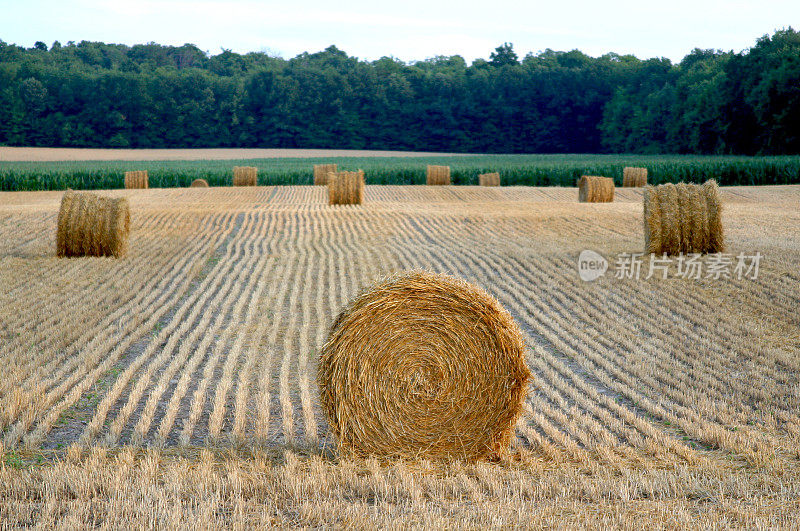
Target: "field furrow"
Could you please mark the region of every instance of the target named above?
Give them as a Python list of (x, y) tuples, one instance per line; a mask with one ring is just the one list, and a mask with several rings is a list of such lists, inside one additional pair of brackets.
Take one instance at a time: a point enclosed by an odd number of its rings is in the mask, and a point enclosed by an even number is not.
[[(638, 279), (614, 278), (615, 256), (643, 249), (641, 190), (618, 189), (614, 204), (579, 204), (575, 188), (386, 186), (367, 186), (364, 206), (328, 206), (326, 187), (269, 187), (111, 191), (106, 194), (129, 197), (134, 218), (130, 255), (123, 260), (87, 258), (59, 260), (52, 256), (59, 193), (10, 193), (0, 207), (0, 268), (4, 289), (0, 296), (0, 361), (6, 368), (0, 386), (0, 435), (6, 448), (65, 448), (72, 444), (146, 447), (247, 446), (323, 450), (333, 445), (316, 386), (317, 358), (334, 318), (356, 294), (386, 274), (417, 267), (455, 275), (482, 286), (512, 314), (522, 332), (533, 377), (514, 445), (553, 460), (693, 464), (722, 455), (748, 464), (785, 463), (800, 458), (795, 450), (800, 439), (800, 338), (797, 334), (800, 287), (792, 239), (779, 240), (762, 227), (785, 225), (790, 233), (800, 229), (800, 218), (786, 206), (800, 197), (798, 186), (722, 188), (730, 253), (763, 253), (759, 278), (696, 279), (662, 278)], [(606, 276), (587, 284), (577, 276), (576, 258), (583, 248), (598, 251), (611, 262)], [(464, 476), (456, 481), (476, 499), (492, 490), (489, 482)]]

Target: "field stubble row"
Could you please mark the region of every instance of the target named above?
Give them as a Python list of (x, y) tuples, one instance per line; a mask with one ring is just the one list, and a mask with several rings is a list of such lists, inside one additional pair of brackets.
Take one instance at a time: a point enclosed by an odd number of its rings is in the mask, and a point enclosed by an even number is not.
[[(513, 446), (527, 459), (552, 465), (655, 468), (736, 466), (755, 467), (779, 474), (797, 471), (800, 458), (800, 319), (800, 277), (796, 270), (800, 217), (789, 205), (800, 202), (799, 187), (722, 188), (729, 253), (760, 251), (765, 257), (758, 280), (615, 279), (612, 274), (588, 284), (576, 276), (575, 259), (583, 248), (595, 249), (607, 256), (642, 250), (641, 190), (622, 189), (611, 204), (577, 204), (575, 189), (367, 186), (364, 206), (327, 206), (323, 187), (272, 187), (110, 191), (103, 194), (129, 197), (133, 213), (130, 256), (122, 261), (106, 258), (54, 259), (53, 245), (59, 192), (0, 194), (0, 306), (0, 358), (5, 370), (0, 386), (0, 439), (6, 451), (35, 452), (78, 446), (166, 448), (186, 452), (198, 447), (290, 449), (327, 456), (332, 446), (314, 383), (318, 353), (333, 317), (346, 302), (378, 277), (401, 269), (424, 268), (456, 275), (481, 285), (512, 313), (522, 329), (534, 378)], [(413, 503), (422, 504), (430, 496), (424, 486)], [(497, 482), (514, 481), (506, 470)]]
[[(521, 425), (519, 442), (585, 461), (589, 450), (624, 456), (639, 452), (692, 458), (693, 448), (718, 448), (756, 462), (790, 449), (798, 434), (798, 360), (790, 353), (750, 337), (792, 329), (797, 292), (791, 290), (794, 273), (778, 247), (758, 283), (698, 281), (687, 294), (681, 282), (636, 282), (606, 278), (595, 284), (582, 284), (574, 274), (573, 255), (583, 247), (602, 248), (606, 253), (640, 250), (639, 193), (632, 189), (609, 206), (568, 204), (573, 189), (423, 190), (396, 187), (369, 188), (367, 208), (328, 207), (320, 202), (324, 190), (309, 188), (260, 188), (249, 190), (110, 192), (130, 197), (136, 213), (129, 260), (83, 259), (60, 261), (51, 258), (53, 212), (35, 201), (22, 217), (11, 200), (2, 219), (4, 266), (3, 356), (9, 376), (0, 383), (3, 438), (6, 447), (72, 444), (201, 445), (211, 439), (316, 445), (327, 440), (312, 381), (318, 351), (332, 317), (344, 303), (375, 278), (395, 270), (421, 267), (465, 277), (483, 286), (515, 315), (527, 337), (535, 378), (527, 417)], [(744, 195), (727, 194), (729, 217), (746, 208), (764, 191), (740, 189)], [(86, 421), (75, 405), (80, 403), (92, 413), (77, 437), (71, 416)]]

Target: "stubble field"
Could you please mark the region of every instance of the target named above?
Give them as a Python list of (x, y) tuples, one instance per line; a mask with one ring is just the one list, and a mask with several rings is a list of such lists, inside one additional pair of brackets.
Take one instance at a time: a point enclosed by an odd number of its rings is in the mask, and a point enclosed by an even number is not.
[[(0, 522), (12, 524), (168, 525), (441, 525), (475, 527), (507, 525), (719, 525), (798, 525), (800, 501), (800, 186), (722, 187), (728, 253), (763, 254), (757, 279), (643, 278), (614, 278), (615, 256), (643, 250), (641, 190), (618, 189), (614, 204), (578, 204), (574, 188), (367, 186), (364, 206), (328, 206), (325, 187), (283, 186), (242, 188), (118, 190), (100, 193), (130, 198), (133, 224), (128, 258), (54, 258), (55, 226), (61, 192), (0, 192), (0, 463)], [(533, 379), (510, 462), (473, 464), (339, 461), (320, 408), (315, 381), (317, 355), (335, 315), (360, 290), (389, 272), (419, 267), (460, 276), (483, 287), (513, 314), (523, 333)], [(598, 251), (611, 261), (611, 270), (597, 282), (585, 283), (577, 276), (576, 258), (584, 248)]]

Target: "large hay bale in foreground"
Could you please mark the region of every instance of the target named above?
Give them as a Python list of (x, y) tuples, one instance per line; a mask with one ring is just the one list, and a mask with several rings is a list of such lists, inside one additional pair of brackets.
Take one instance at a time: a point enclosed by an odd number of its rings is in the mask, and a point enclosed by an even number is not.
[(330, 205), (345, 204), (362, 204), (365, 184), (363, 170), (359, 170), (354, 172), (346, 171), (329, 173), (327, 179)]
[(710, 180), (701, 185), (682, 183), (672, 183), (646, 187), (643, 194), (644, 214), (645, 252), (650, 253), (673, 255), (692, 253), (716, 253), (724, 251), (724, 237), (721, 219), (722, 209), (716, 181)]
[(59, 211), (56, 248), (58, 257), (85, 256), (113, 256), (118, 258), (127, 254), (130, 229), (130, 210), (127, 198), (109, 198), (86, 192), (76, 192), (69, 190), (63, 195)]
[(612, 178), (595, 176), (582, 176), (579, 181), (578, 185), (579, 191), (579, 202), (613, 202), (614, 196), (614, 182)]
[(643, 187), (647, 185), (648, 173), (647, 168), (633, 167), (625, 167), (623, 170), (623, 187)]
[(525, 350), (519, 329), (510, 314), (482, 289), (456, 278), (422, 271), (410, 271), (388, 277), (365, 291), (345, 308), (336, 319), (321, 353), (318, 372), (321, 402), (341, 453), (350, 456), (368, 456), (473, 460), (499, 457), (505, 454), (526, 396), (530, 372), (525, 362)]
[(337, 173), (337, 164), (318, 164), (314, 166), (314, 185), (328, 185), (328, 173)]
[(125, 172), (124, 183), (126, 189), (145, 189), (149, 188), (148, 172), (146, 170), (142, 171), (131, 171)]
[(492, 173), (479, 174), (479, 186), (500, 186), (500, 176), (498, 172)]
[(450, 170), (450, 166), (431, 165), (427, 165), (427, 185), (451, 185)]
[(241, 167), (237, 166), (234, 167), (233, 186), (257, 186), (257, 167)]
[(195, 188), (205, 188), (209, 187), (209, 186), (208, 182), (204, 179), (196, 179), (191, 183), (190, 187)]

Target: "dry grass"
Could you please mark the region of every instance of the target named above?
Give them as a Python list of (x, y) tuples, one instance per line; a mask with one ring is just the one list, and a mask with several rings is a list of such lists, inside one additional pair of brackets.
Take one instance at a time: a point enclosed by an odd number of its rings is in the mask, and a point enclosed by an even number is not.
[(712, 180), (700, 185), (682, 183), (676, 184), (666, 184), (645, 188), (643, 198), (643, 211), (645, 246), (646, 252), (651, 253), (673, 255), (693, 253), (718, 253), (724, 251), (724, 233), (721, 220), (722, 210), (716, 182)]
[(772, 470), (750, 471), (723, 465), (718, 468), (679, 465), (667, 468), (611, 467), (596, 464), (555, 466), (545, 457), (523, 450), (515, 461), (498, 464), (440, 464), (424, 462), (353, 460), (333, 462), (317, 455), (308, 457), (288, 450), (277, 455), (259, 451), (247, 453), (201, 451), (174, 456), (161, 452), (127, 448), (115, 452), (99, 448), (73, 453), (65, 461), (30, 469), (0, 468), (0, 516), (8, 527), (77, 528), (203, 528), (328, 527), (365, 529), (384, 528), (633, 528), (656, 529), (713, 528), (796, 528), (800, 522), (800, 487), (797, 476), (777, 477)]
[(145, 189), (149, 188), (148, 172), (146, 171), (126, 171), (124, 177), (124, 185), (126, 189)]
[(595, 176), (582, 176), (579, 181), (578, 185), (579, 197), (579, 202), (613, 202), (615, 186), (612, 178)]
[(496, 172), (492, 173), (479, 174), (479, 186), (500, 186), (500, 177), (499, 173)]
[(337, 172), (337, 164), (319, 164), (313, 166), (313, 179), (314, 185), (323, 185), (323, 186), (328, 184), (328, 174)]
[(346, 171), (333, 173), (329, 173), (327, 178), (328, 196), (328, 201), (330, 205), (360, 205), (363, 201), (365, 183), (363, 170), (351, 172)]
[(58, 215), (56, 242), (56, 253), (58, 257), (97, 256), (112, 256), (119, 258), (127, 254), (130, 229), (130, 211), (128, 200), (124, 198), (109, 198), (86, 192), (67, 191), (63, 195)]
[(242, 166), (244, 167), (235, 166), (233, 170), (233, 186), (257, 186), (257, 167)]
[(321, 402), (341, 453), (347, 455), (461, 460), (472, 461), (506, 455), (525, 396), (530, 373), (524, 360), (524, 347), (520, 332), (509, 313), (482, 289), (456, 278), (419, 271), (413, 271), (391, 276), (370, 287), (343, 310), (335, 320), (320, 356), (318, 375)]
[(647, 185), (648, 172), (647, 168), (631, 167), (625, 167), (623, 170), (623, 187), (643, 187)]
[[(800, 247), (800, 186), (719, 188), (727, 252), (764, 254), (758, 279), (616, 279), (611, 273), (591, 284), (579, 280), (574, 264), (581, 249), (596, 249), (612, 261), (615, 254), (642, 250), (642, 189), (618, 189), (613, 202), (600, 209), (574, 203), (575, 188), (367, 186), (361, 208), (329, 208), (324, 187), (212, 187), (202, 194), (185, 189), (110, 191), (104, 197), (127, 198), (135, 213), (126, 260), (58, 260), (52, 255), (61, 192), (0, 193), (0, 436), (6, 456), (0, 478), (0, 525), (174, 527), (244, 525), (492, 527), (508, 526), (797, 527), (800, 430), (800, 282), (796, 262)], [(521, 329), (531, 380), (507, 462), (476, 464), (339, 460), (314, 379), (329, 327), (346, 303), (384, 274), (419, 267), (461, 277), (480, 286), (510, 312)], [(75, 444), (87, 448), (80, 459), (63, 449)], [(212, 462), (196, 450), (217, 448)], [(41, 454), (46, 464), (21, 470)], [(53, 452), (71, 461), (49, 464)]]
[(192, 188), (207, 188), (209, 187), (208, 182), (204, 179), (194, 179), (190, 186)]
[(427, 185), (451, 185), (450, 172), (450, 166), (432, 165), (427, 165)]

